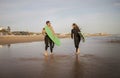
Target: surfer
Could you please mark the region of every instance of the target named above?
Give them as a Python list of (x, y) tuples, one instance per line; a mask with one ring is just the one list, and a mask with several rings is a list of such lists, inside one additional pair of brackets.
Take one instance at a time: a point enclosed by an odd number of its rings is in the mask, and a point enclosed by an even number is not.
[(81, 36), (80, 36), (79, 32), (81, 32), (78, 26), (76, 25), (78, 24), (73, 23), (72, 25), (73, 29), (71, 31), (71, 38), (74, 39), (74, 43), (76, 50), (76, 54), (79, 54), (80, 53), (79, 44), (81, 40)]
[[(45, 43), (45, 51), (44, 55), (47, 56), (48, 56), (48, 52), (47, 51), (48, 47), (50, 47), (51, 54), (50, 52), (51, 56), (53, 53), (54, 43), (50, 38), (47, 33), (46, 34), (45, 28), (43, 28), (42, 33), (45, 37), (44, 39)], [(54, 34), (55, 34), (52, 26), (51, 25), (50, 21), (46, 21), (46, 25), (50, 28), (53, 33)]]

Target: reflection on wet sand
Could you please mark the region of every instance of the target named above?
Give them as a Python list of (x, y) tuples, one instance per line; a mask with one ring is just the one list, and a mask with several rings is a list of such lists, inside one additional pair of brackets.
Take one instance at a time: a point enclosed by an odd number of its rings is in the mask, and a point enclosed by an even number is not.
[(43, 61), (43, 59), (37, 58), (20, 58), (16, 60), (23, 61)]
[(0, 48), (3, 48), (4, 46), (8, 46), (6, 47), (10, 48), (11, 44), (7, 44), (5, 45), (0, 45)]
[(94, 38), (89, 38), (85, 43), (80, 45), (81, 50), (80, 55), (74, 55), (74, 49), (72, 45), (73, 44), (71, 40), (70, 39), (66, 39), (62, 41), (62, 46), (58, 47), (56, 47), (54, 51), (55, 55), (46, 57), (43, 54), (44, 49), (43, 46), (43, 42), (30, 43), (12, 44), (12, 48), (10, 44), (6, 45), (2, 45), (2, 48), (0, 48), (0, 78), (43, 78), (120, 78), (120, 73), (119, 75), (120, 69), (120, 47), (119, 49), (120, 44), (118, 43), (104, 43), (103, 40), (104, 42), (103, 38), (93, 39)]
[(45, 63), (46, 62), (48, 62), (48, 56), (44, 56)]
[(6, 45), (8, 46), (9, 49), (11, 45), (11, 44)]
[(4, 45), (0, 45), (0, 48), (4, 47), (2, 46)]
[(83, 78), (83, 68), (81, 63), (80, 62), (79, 55), (76, 55), (76, 56), (73, 67), (73, 71), (72, 72), (74, 73), (74, 77), (72, 78)]
[(47, 78), (51, 77), (52, 78), (56, 78), (57, 74), (55, 73), (58, 72), (57, 69), (56, 65), (54, 61), (54, 56), (44, 56), (44, 59), (42, 72), (40, 72), (40, 77), (43, 78)]
[[(65, 55), (67, 56), (63, 58), (62, 55), (58, 56), (60, 55), (53, 56), (55, 55), (51, 56), (47, 56), (47, 58), (45, 55), (44, 59), (43, 68), (41, 73), (41, 77), (44, 78), (50, 78), (48, 77), (53, 78), (83, 78), (83, 74), (84, 76), (83, 71), (83, 67), (81, 63), (80, 62), (80, 58), (79, 57), (81, 56), (77, 55), (72, 56), (68, 55)], [(70, 60), (67, 60), (68, 59)]]

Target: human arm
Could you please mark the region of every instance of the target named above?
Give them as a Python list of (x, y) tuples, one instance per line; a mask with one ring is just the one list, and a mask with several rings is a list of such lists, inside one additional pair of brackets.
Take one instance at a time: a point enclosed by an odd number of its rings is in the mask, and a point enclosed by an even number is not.
[(43, 36), (44, 34), (44, 37), (46, 33), (45, 28), (43, 28), (42, 33)]
[(71, 37), (73, 40), (73, 28), (71, 31)]

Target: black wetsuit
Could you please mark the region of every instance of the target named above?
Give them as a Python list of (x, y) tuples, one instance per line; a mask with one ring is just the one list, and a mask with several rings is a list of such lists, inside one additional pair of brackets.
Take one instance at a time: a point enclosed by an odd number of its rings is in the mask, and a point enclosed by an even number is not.
[(50, 39), (48, 35), (46, 34), (44, 39), (45, 43), (45, 50), (47, 50), (49, 46), (50, 43), (50, 48), (51, 54), (53, 52), (54, 44), (54, 42)]
[(79, 30), (73, 29), (71, 31), (71, 38), (74, 38), (74, 44), (76, 49), (76, 53), (78, 48), (79, 48), (79, 44), (81, 40), (80, 34), (77, 32), (81, 32)]

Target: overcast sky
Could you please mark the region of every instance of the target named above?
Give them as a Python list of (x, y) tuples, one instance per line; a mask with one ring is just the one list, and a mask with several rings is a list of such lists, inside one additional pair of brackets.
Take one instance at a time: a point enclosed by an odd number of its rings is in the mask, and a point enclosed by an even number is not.
[(82, 30), (83, 32), (88, 33), (104, 32), (109, 33), (119, 33), (120, 35), (120, 0), (0, 0), (0, 26), (4, 27), (9, 26), (10, 26), (13, 31), (16, 30), (30, 31), (37, 32), (41, 32), (42, 28), (45, 26), (45, 22), (48, 20), (50, 20), (52, 24), (52, 25), (56, 32), (66, 33), (71, 31), (71, 27), (72, 23), (77, 23)]

